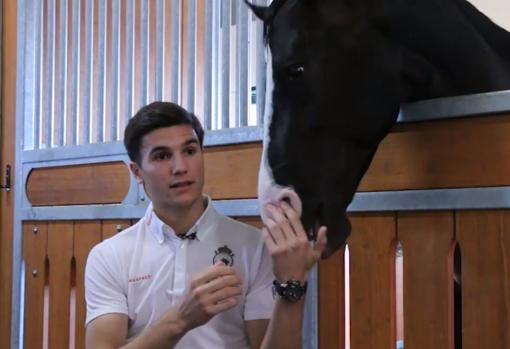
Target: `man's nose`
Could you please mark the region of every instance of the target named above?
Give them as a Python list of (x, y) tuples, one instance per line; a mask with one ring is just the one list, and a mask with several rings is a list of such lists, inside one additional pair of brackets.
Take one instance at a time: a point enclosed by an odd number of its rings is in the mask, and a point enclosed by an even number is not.
[(172, 174), (179, 174), (186, 173), (187, 171), (187, 163), (185, 159), (182, 155), (176, 155), (173, 157), (172, 166)]

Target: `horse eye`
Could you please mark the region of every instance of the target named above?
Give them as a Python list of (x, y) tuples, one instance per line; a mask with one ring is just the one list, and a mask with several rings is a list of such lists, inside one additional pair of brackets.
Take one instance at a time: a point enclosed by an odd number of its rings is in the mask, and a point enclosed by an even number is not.
[(299, 78), (304, 72), (305, 69), (304, 66), (300, 65), (293, 65), (289, 67), (288, 66), (287, 71), (288, 77), (292, 80)]

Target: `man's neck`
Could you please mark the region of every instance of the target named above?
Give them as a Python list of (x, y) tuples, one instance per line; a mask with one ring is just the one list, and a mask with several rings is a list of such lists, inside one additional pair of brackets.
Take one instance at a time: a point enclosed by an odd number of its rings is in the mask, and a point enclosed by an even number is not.
[(205, 209), (205, 199), (201, 197), (190, 206), (186, 207), (157, 207), (154, 204), (154, 211), (160, 220), (169, 226), (175, 231), (176, 235), (182, 235), (187, 233), (192, 226), (193, 226), (203, 213)]

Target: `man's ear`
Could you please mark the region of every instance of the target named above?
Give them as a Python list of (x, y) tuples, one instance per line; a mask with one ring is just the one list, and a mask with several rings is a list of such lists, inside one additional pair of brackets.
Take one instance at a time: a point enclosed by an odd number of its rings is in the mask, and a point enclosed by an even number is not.
[(141, 174), (141, 170), (139, 166), (136, 162), (131, 162), (129, 165), (129, 167), (137, 182), (137, 183), (142, 184), (143, 182), (143, 178)]

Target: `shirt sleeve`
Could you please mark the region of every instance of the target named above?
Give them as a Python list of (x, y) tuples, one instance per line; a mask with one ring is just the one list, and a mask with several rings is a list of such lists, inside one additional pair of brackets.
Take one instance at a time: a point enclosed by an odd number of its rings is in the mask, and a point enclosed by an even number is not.
[(260, 242), (257, 249), (252, 262), (252, 268), (250, 272), (250, 283), (245, 300), (244, 319), (245, 320), (270, 319), (271, 317), (275, 302), (272, 291), (272, 283), (274, 279), (274, 275), (272, 269), (272, 260), (261, 238)]
[(120, 279), (121, 272), (118, 267), (115, 267), (115, 256), (112, 250), (105, 243), (101, 243), (93, 248), (89, 254), (87, 261), (85, 272), (85, 295), (87, 308), (86, 325), (99, 316), (112, 313), (119, 313), (128, 315), (127, 298)]

